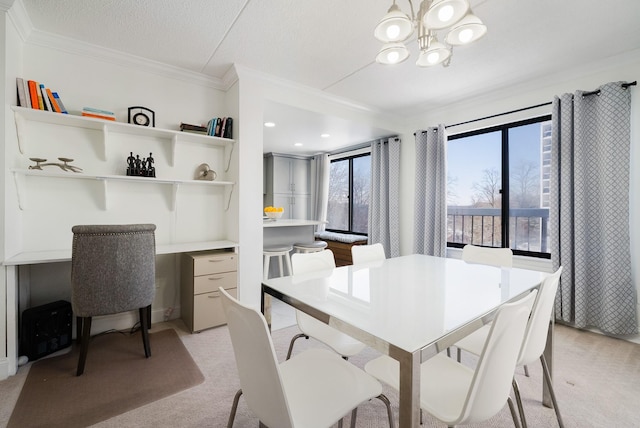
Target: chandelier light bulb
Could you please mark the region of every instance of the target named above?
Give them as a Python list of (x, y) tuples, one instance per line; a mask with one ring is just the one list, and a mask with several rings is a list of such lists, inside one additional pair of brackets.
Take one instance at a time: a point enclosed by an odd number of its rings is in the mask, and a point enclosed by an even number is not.
[(389, 65), (401, 63), (409, 57), (409, 51), (403, 43), (397, 42), (392, 43), (388, 43), (383, 46), (376, 57), (376, 61), (381, 64)]
[(432, 30), (436, 30), (443, 29), (452, 25), (461, 20), (466, 15), (470, 8), (469, 4), (467, 0), (434, 0), (429, 6), (426, 12), (423, 19), (425, 27)]
[(386, 33), (389, 40), (397, 40), (398, 37), (400, 33), (400, 29), (398, 25), (391, 25), (386, 29)]
[(408, 38), (413, 32), (413, 24), (410, 18), (400, 10), (398, 6), (394, 3), (389, 9), (387, 13), (380, 21), (377, 25), (374, 31), (374, 36), (379, 40), (385, 43), (396, 42), (402, 41)]
[(452, 6), (450, 5), (446, 5), (439, 9), (438, 14), (438, 18), (443, 22), (448, 22), (452, 18), (454, 11)]
[(470, 42), (473, 36), (473, 31), (468, 28), (461, 30), (458, 37), (461, 43), (465, 44)]

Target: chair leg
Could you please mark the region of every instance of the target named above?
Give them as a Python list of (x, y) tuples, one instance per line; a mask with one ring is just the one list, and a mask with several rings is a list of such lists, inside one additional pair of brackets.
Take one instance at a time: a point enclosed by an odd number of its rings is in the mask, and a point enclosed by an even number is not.
[(357, 411), (357, 407), (352, 410), (350, 425), (350, 428), (356, 428)]
[(79, 346), (82, 342), (82, 340), (83, 322), (82, 317), (77, 316), (76, 319), (76, 341)]
[(145, 357), (148, 358), (151, 356), (151, 352), (149, 338), (149, 320), (150, 306), (146, 306), (148, 307), (139, 308), (139, 315), (141, 327), (141, 334), (145, 353)]
[(516, 403), (520, 417), (521, 422), (523, 428), (527, 428), (526, 418), (525, 415), (523, 405), (519, 388), (518, 384), (515, 378), (512, 381), (512, 385), (514, 393), (516, 399)]
[(524, 365), (524, 372), (526, 377), (530, 377), (529, 370), (528, 371), (528, 366), (526, 365)]
[(382, 394), (377, 397), (377, 398), (383, 402), (387, 408), (388, 418), (390, 428), (394, 428), (393, 412), (392, 411), (389, 399), (383, 394)]
[(293, 337), (290, 343), (288, 351), (286, 358), (286, 360), (290, 359), (294, 344), (295, 341), (300, 338), (303, 337), (307, 339), (310, 337), (303, 333), (302, 333)]
[(457, 362), (461, 362), (461, 349), (459, 348), (457, 348)]
[(559, 408), (557, 403), (555, 394), (551, 378), (546, 360), (543, 354), (542, 356), (541, 354), (540, 359), (542, 366), (544, 377), (548, 385), (551, 398), (554, 409), (558, 422), (560, 428), (564, 428), (564, 425), (561, 416)]
[(76, 375), (79, 376), (83, 374), (87, 357), (90, 338), (91, 327), (92, 317), (82, 317), (80, 321), (80, 329), (82, 333), (81, 346), (78, 364), (77, 371)]
[(507, 403), (508, 403), (511, 414), (514, 424), (515, 428), (520, 428), (520, 425), (518, 421), (518, 417), (514, 406), (513, 401), (510, 396), (507, 399)]
[(236, 413), (239, 400), (242, 394), (242, 390), (240, 388), (235, 394), (232, 407), (227, 426), (227, 428), (232, 428)]

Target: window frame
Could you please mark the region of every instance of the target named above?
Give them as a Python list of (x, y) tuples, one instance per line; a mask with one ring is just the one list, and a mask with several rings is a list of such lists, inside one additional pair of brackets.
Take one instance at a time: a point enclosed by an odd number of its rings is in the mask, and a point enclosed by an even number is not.
[(325, 228), (326, 231), (345, 234), (360, 235), (358, 236), (368, 237), (368, 233), (359, 232), (353, 231), (353, 200), (352, 196), (353, 192), (353, 159), (359, 158), (367, 156), (367, 157), (371, 158), (371, 151), (367, 149), (367, 151), (355, 153), (350, 155), (341, 156), (330, 160), (330, 163), (338, 162), (348, 160), (348, 185), (349, 189), (348, 198), (348, 226), (349, 230), (346, 230), (330, 228), (328, 222)]
[[(517, 127), (546, 122), (552, 120), (552, 115), (548, 114), (531, 118), (458, 133), (454, 134), (448, 135), (447, 142), (454, 140), (500, 131), (501, 135), (501, 187), (500, 191), (501, 199), (501, 223), (502, 245), (494, 248), (510, 248), (510, 242), (509, 193), (509, 130)], [(514, 255), (546, 259), (551, 259), (551, 253), (547, 253), (512, 249)], [(447, 241), (447, 248), (456, 248), (461, 249), (467, 244)], [(543, 174), (542, 169), (543, 165), (541, 162), (541, 177)]]

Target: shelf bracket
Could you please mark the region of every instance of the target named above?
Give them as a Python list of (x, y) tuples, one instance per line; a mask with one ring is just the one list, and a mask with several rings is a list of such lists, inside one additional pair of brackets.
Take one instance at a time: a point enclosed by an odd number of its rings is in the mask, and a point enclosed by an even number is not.
[(105, 212), (109, 209), (110, 203), (108, 196), (108, 186), (107, 179), (103, 178), (98, 178), (98, 180), (102, 182), (102, 201), (103, 205), (102, 208)]
[(177, 200), (177, 196), (179, 188), (180, 185), (177, 183), (173, 183), (172, 188), (173, 192), (172, 193), (171, 207), (171, 211), (175, 212), (176, 210)]
[(15, 185), (18, 205), (20, 210), (24, 211), (26, 207), (26, 192), (24, 191), (25, 187), (24, 181), (26, 176), (13, 172), (14, 183)]
[(227, 144), (226, 143), (224, 151), (225, 153), (226, 163), (225, 172), (229, 171), (231, 159), (235, 145), (235, 141)]
[(16, 129), (18, 145), (19, 150), (20, 154), (24, 154), (24, 142), (26, 138), (26, 130), (25, 119), (20, 115), (16, 114), (15, 117)]
[(225, 212), (229, 210), (230, 204), (231, 199), (235, 185), (235, 183), (232, 184), (227, 186), (225, 186), (225, 193), (228, 193), (227, 198), (227, 203), (225, 208)]
[(174, 134), (171, 141), (170, 156), (169, 162), (169, 166), (173, 167), (175, 164), (175, 160), (176, 152), (177, 148), (178, 136), (177, 134)]
[(103, 137), (102, 146), (102, 156), (105, 161), (107, 160), (107, 148), (108, 132), (108, 128), (106, 124), (102, 126)]

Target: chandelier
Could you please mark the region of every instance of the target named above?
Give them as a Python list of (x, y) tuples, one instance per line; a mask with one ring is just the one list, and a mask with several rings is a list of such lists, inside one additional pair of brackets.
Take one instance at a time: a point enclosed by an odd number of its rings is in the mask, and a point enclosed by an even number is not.
[[(376, 26), (374, 33), (375, 37), (384, 44), (376, 57), (376, 61), (381, 64), (396, 64), (405, 61), (409, 56), (409, 52), (404, 42), (413, 35), (416, 28), (418, 33), (417, 38), (420, 51), (416, 66), (425, 67), (441, 64), (445, 67), (449, 65), (453, 51), (453, 46), (468, 44), (482, 37), (486, 33), (487, 29), (480, 19), (472, 13), (468, 0), (422, 0), (416, 16), (412, 1), (408, 0), (411, 10), (411, 17), (401, 11), (394, 0), (387, 13)], [(442, 42), (438, 41), (437, 31), (448, 30)]]

